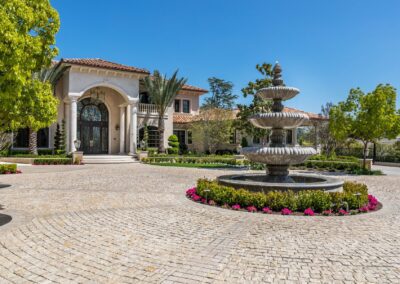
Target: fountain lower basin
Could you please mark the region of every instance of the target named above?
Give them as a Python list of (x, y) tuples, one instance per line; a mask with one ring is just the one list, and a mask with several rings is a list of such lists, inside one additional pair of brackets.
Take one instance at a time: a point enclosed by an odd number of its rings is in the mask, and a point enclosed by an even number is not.
[(293, 174), (287, 176), (287, 179), (283, 182), (277, 182), (267, 175), (263, 174), (244, 174), (240, 175), (225, 175), (217, 178), (218, 182), (223, 185), (233, 187), (237, 189), (246, 189), (255, 192), (282, 191), (286, 191), (290, 190), (295, 192), (303, 190), (321, 190), (329, 192), (335, 192), (342, 191), (343, 181), (329, 177), (317, 175)]

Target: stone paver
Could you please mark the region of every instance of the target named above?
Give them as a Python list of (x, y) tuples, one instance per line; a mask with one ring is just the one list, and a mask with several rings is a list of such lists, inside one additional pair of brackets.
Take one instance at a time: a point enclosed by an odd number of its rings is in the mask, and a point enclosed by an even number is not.
[(214, 177), (231, 171), (157, 167), (139, 164), (44, 167), (26, 167), (22, 175), (0, 176), (0, 183), (12, 186), (0, 188), (0, 203), (4, 208), (0, 213), (13, 215), (13, 221), (0, 228), (0, 283), (269, 283), (400, 283), (400, 235), (399, 176), (365, 177), (339, 177), (366, 182), (371, 190), (384, 204), (383, 209), (372, 214), (344, 217), (296, 217), (273, 215), (251, 214), (195, 204), (184, 196), (186, 188), (193, 186), (198, 177)]

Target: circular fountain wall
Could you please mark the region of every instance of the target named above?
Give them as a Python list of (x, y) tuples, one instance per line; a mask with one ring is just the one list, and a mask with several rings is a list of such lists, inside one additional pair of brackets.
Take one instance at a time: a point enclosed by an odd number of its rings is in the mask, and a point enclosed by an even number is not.
[(300, 91), (296, 88), (289, 87), (285, 86), (281, 77), (282, 70), (278, 62), (273, 69), (273, 86), (261, 89), (256, 94), (261, 100), (273, 100), (272, 112), (254, 114), (249, 119), (252, 124), (256, 127), (266, 129), (271, 129), (270, 144), (266, 147), (246, 147), (242, 149), (242, 152), (249, 161), (265, 164), (267, 168), (267, 174), (257, 174), (235, 175), (220, 176), (218, 179), (219, 183), (237, 188), (242, 188), (254, 191), (287, 190), (291, 190), (295, 191), (304, 190), (317, 189), (329, 191), (340, 191), (344, 182), (334, 178), (317, 175), (303, 175), (297, 174), (289, 175), (289, 166), (304, 163), (308, 157), (316, 154), (316, 150), (311, 147), (301, 147), (298, 145), (291, 146), (287, 145), (285, 139), (286, 129), (294, 129), (302, 124), (310, 118), (304, 113), (288, 113), (282, 112), (283, 108), (282, 101), (290, 99), (296, 96)]

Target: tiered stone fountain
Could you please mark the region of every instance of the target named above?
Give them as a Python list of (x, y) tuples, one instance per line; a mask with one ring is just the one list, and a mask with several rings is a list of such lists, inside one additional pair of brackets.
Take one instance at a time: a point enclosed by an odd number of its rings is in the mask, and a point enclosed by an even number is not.
[(306, 114), (300, 113), (292, 113), (282, 112), (284, 106), (281, 102), (295, 97), (300, 92), (299, 89), (285, 86), (282, 79), (281, 74), (282, 70), (278, 62), (273, 69), (274, 76), (273, 81), (273, 86), (259, 90), (256, 95), (264, 100), (273, 100), (272, 112), (266, 113), (259, 113), (250, 117), (251, 123), (258, 128), (271, 129), (270, 142), (268, 147), (247, 147), (242, 149), (243, 154), (251, 161), (266, 164), (267, 170), (267, 175), (263, 174), (230, 175), (218, 177), (219, 183), (239, 188), (243, 188), (256, 191), (281, 190), (287, 190), (320, 189), (330, 191), (340, 190), (342, 186), (343, 182), (334, 178), (317, 175), (303, 175), (295, 174), (289, 175), (289, 166), (303, 163), (310, 156), (316, 154), (315, 149), (310, 147), (301, 147), (297, 145), (290, 146), (286, 145), (286, 129), (294, 129), (300, 126), (309, 118)]

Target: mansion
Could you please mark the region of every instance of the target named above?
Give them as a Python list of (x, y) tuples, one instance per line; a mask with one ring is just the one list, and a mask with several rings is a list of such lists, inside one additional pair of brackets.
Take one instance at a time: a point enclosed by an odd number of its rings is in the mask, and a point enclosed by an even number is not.
[[(38, 131), (38, 149), (53, 149), (57, 126), (64, 123), (66, 152), (82, 151), (86, 154), (135, 154), (144, 136), (146, 126), (148, 131), (148, 147), (158, 147), (159, 140), (158, 127), (158, 113), (156, 107), (151, 102), (142, 82), (143, 78), (150, 75), (149, 70), (124, 65), (99, 59), (62, 59), (55, 64), (69, 66), (55, 86), (55, 94), (59, 101), (57, 122), (49, 127)], [(173, 134), (177, 136), (180, 144), (185, 144), (188, 149), (204, 152), (205, 148), (203, 141), (193, 141), (190, 125), (199, 113), (200, 105), (200, 96), (209, 91), (195, 86), (185, 85), (168, 108), (165, 115), (164, 146), (168, 148), (168, 137)], [(29, 140), (28, 129), (20, 129), (11, 148), (15, 150), (24, 150), (28, 149)], [(221, 150), (238, 150), (243, 138), (239, 131), (234, 131), (231, 135), (230, 144), (220, 145)], [(306, 113), (310, 119), (305, 126), (317, 127), (320, 122), (327, 119), (316, 114)], [(287, 130), (286, 141), (288, 145), (297, 145), (296, 134), (294, 130)], [(263, 143), (254, 137), (245, 137), (249, 146)], [(299, 110), (285, 107), (283, 112), (303, 112)], [(237, 110), (232, 110), (232, 119), (236, 118)], [(78, 150), (75, 145), (77, 140), (81, 142)], [(315, 146), (319, 142), (316, 137)]]
[[(159, 142), (158, 137), (158, 114), (140, 80), (151, 74), (148, 70), (119, 64), (99, 59), (61, 59), (57, 64), (65, 65), (70, 67), (63, 75), (57, 84), (55, 94), (59, 101), (57, 122), (45, 129), (41, 129), (38, 133), (38, 149), (53, 149), (57, 124), (65, 123), (66, 145), (67, 152), (72, 152), (76, 150), (74, 141), (81, 140), (80, 150), (87, 154), (135, 154), (139, 143), (143, 138), (145, 125), (148, 129), (148, 147), (157, 147)], [(168, 137), (174, 133), (179, 137), (180, 143), (191, 144), (191, 136), (190, 131), (180, 128), (181, 122), (188, 120), (199, 113), (199, 97), (209, 91), (189, 85), (185, 85), (179, 93), (165, 114), (165, 147), (168, 147)], [(28, 129), (21, 129), (18, 134), (13, 144), (13, 149), (28, 149)]]

